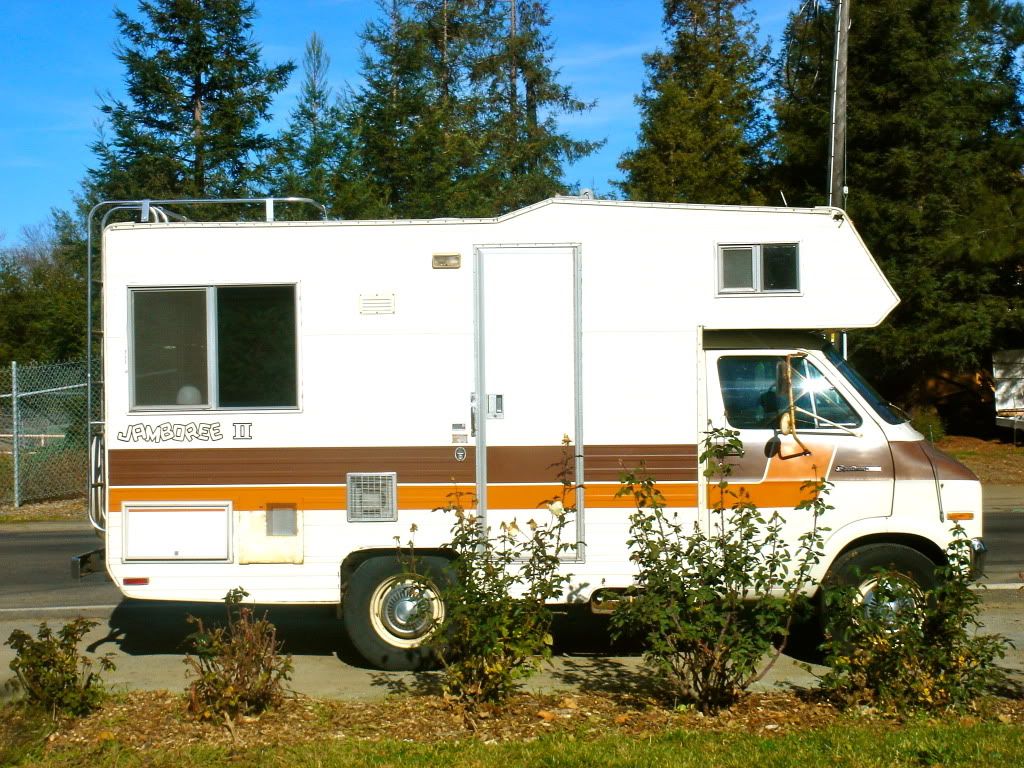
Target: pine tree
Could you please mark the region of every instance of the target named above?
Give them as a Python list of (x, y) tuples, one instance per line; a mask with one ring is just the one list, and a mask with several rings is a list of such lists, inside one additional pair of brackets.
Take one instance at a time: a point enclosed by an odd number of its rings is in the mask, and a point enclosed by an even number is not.
[(782, 54), (777, 62), (773, 79), (776, 93), (774, 108), (776, 123), (775, 162), (771, 171), (772, 185), (780, 189), (789, 204), (800, 206), (824, 205), (827, 201), (827, 159), (831, 114), (831, 92), (833, 81), (834, 11), (824, 8), (817, 2), (807, 2), (791, 14), (782, 39)]
[(563, 166), (593, 153), (605, 143), (575, 139), (558, 130), (556, 115), (582, 114), (594, 106), (578, 99), (570, 87), (560, 83), (551, 61), (552, 42), (546, 31), (550, 24), (547, 3), (528, 0), (508, 0), (507, 4), (495, 6), (498, 12), (492, 18), (491, 44), (495, 52), (487, 58), (485, 113), (481, 116), (487, 128), (489, 161), (483, 175), (492, 198), (491, 207), (494, 212), (506, 212), (567, 191), (561, 180)]
[[(887, 380), (892, 392), (907, 396), (928, 377), (946, 370), (971, 370), (985, 364), (990, 350), (1024, 338), (1024, 305), (1021, 280), (1024, 270), (1020, 217), (1024, 204), (1024, 146), (1020, 56), (1024, 30), (1021, 6), (992, 0), (962, 3), (955, 0), (864, 0), (853, 4), (849, 54), (847, 180), (850, 190), (847, 209), (902, 300), (900, 305), (880, 330), (853, 335), (855, 353)], [(832, 47), (832, 24), (801, 16), (792, 18), (787, 38), (792, 79), (783, 85), (779, 113), (780, 172), (788, 193), (804, 204), (825, 202), (828, 76), (821, 78), (818, 63)]]
[(118, 9), (115, 13), (121, 36), (115, 51), (125, 68), (126, 99), (109, 99), (101, 105), (108, 126), (93, 146), (98, 165), (88, 173), (86, 195), (88, 200), (148, 197), (233, 197), (260, 193), (264, 185), (263, 158), (273, 142), (260, 128), (268, 118), (273, 96), (284, 88), (295, 65), (287, 63), (268, 68), (260, 62), (260, 47), (250, 37), (255, 11), (253, 0), (139, 0), (137, 19)]
[(575, 140), (558, 130), (557, 116), (586, 109), (558, 79), (550, 64), (550, 40), (543, 32), (548, 23), (546, 2), (475, 2), (471, 0), (381, 0), (381, 17), (364, 30), (363, 88), (352, 97), (345, 126), (354, 143), (353, 183), (362, 191), (362, 202), (381, 205), (394, 216), (494, 215), (565, 190), (560, 180), (562, 165), (595, 150), (598, 144)]
[(766, 150), (770, 136), (765, 107), (764, 85), (768, 51), (757, 39), (757, 27), (745, 12), (747, 0), (664, 0), (664, 28), (669, 50), (646, 54), (647, 81), (636, 101), (642, 113), (638, 148), (625, 154), (618, 165), (627, 177), (619, 186), (630, 199), (727, 204), (761, 203)]
[(327, 79), (330, 61), (319, 36), (314, 32), (306, 44), (303, 69), (304, 78), (296, 107), (292, 111), (289, 125), (280, 136), (270, 165), (271, 189), (275, 195), (305, 197), (321, 202), (332, 199), (332, 178), (342, 171), (344, 144), (342, 110), (335, 101)]
[(346, 126), (354, 142), (356, 183), (371, 192), (361, 198), (371, 208), (378, 207), (389, 216), (426, 217), (459, 212), (451, 210), (454, 185), (472, 165), (477, 143), (460, 102), (466, 72), (459, 65), (467, 59), (463, 49), (472, 44), (472, 3), (455, 0), (422, 3), (411, 0), (379, 0), (381, 17), (369, 23), (363, 33), (362, 74), (366, 85), (350, 98)]

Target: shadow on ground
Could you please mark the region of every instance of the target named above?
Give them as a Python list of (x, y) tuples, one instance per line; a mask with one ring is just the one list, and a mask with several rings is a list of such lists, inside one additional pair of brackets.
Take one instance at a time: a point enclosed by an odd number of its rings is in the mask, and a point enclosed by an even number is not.
[[(116, 645), (121, 652), (130, 655), (184, 654), (190, 649), (189, 637), (197, 628), (189, 622), (189, 616), (199, 618), (209, 627), (226, 624), (227, 618), (224, 604), (141, 601), (125, 599), (117, 606), (109, 618), (107, 635), (89, 646), (90, 651), (103, 652), (108, 644)], [(349, 643), (334, 606), (254, 606), (256, 616), (266, 616), (275, 626), (285, 652), (296, 656), (315, 655), (336, 655), (342, 662), (355, 666), (365, 666)]]
[[(652, 691), (653, 679), (645, 669), (630, 659), (641, 656), (643, 646), (636, 637), (612, 640), (608, 616), (594, 616), (586, 605), (558, 611), (553, 620), (554, 653), (558, 661), (548, 672), (555, 681), (587, 690), (613, 693), (638, 693)], [(126, 599), (119, 604), (110, 616), (107, 634), (89, 646), (89, 651), (103, 653), (116, 647), (121, 653), (133, 656), (184, 654), (190, 650), (189, 637), (196, 629), (188, 617), (201, 618), (207, 627), (224, 624), (227, 619), (224, 604), (139, 601)], [(255, 606), (256, 616), (266, 616), (276, 627), (285, 652), (297, 656), (333, 656), (346, 665), (360, 669), (370, 669), (350, 644), (334, 606)], [(371, 672), (370, 684), (393, 693), (439, 693), (438, 675), (429, 673), (411, 674)], [(790, 655), (802, 660), (815, 661), (817, 638), (814, 625), (796, 628)]]

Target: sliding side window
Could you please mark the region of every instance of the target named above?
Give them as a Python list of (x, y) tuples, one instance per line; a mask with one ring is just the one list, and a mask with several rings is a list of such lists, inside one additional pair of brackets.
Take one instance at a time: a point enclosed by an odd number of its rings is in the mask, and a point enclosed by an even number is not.
[(799, 253), (797, 243), (764, 243), (766, 244), (720, 246), (718, 253), (719, 294), (770, 293), (794, 293), (800, 291), (799, 270)]
[(133, 408), (142, 409), (185, 408), (272, 408), (297, 406), (296, 307), (294, 286), (232, 286), (176, 289), (135, 289), (131, 291), (132, 321)]

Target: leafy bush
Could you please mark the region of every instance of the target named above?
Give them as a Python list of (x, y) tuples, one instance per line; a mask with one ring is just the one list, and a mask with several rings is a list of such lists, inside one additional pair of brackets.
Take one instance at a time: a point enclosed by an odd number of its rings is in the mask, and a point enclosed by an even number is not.
[(282, 646), (277, 640), (275, 626), (265, 617), (255, 619), (251, 608), (241, 604), (248, 593), (241, 588), (234, 588), (226, 594), (227, 625), (207, 630), (202, 619), (190, 616), (188, 620), (198, 629), (189, 637), (195, 653), (186, 655), (185, 662), (190, 677), (194, 678), (188, 689), (188, 710), (200, 720), (223, 719), (230, 723), (240, 716), (256, 715), (280, 704), (286, 693), (284, 684), (290, 679), (293, 667), (291, 655), (281, 655)]
[(944, 423), (937, 410), (934, 406), (921, 406), (911, 410), (911, 425), (931, 442), (935, 442), (945, 438), (947, 433)]
[[(79, 617), (66, 624), (55, 632), (44, 621), (39, 625), (35, 639), (22, 630), (13, 630), (5, 644), (13, 649), (16, 655), (9, 665), (30, 702), (48, 710), (54, 718), (60, 715), (82, 716), (96, 709), (103, 699), (105, 692), (100, 673), (92, 671), (92, 660), (78, 652), (78, 646), (85, 635), (96, 626), (98, 622)], [(112, 671), (115, 667), (108, 654), (98, 658), (101, 671)]]
[(456, 556), (452, 564), (455, 578), (442, 592), (446, 615), (440, 630), (444, 694), (469, 705), (504, 701), (514, 691), (518, 681), (534, 673), (551, 654), (550, 613), (544, 603), (559, 596), (568, 577), (559, 573), (560, 553), (572, 547), (561, 539), (573, 511), (564, 503), (572, 484), (567, 478), (571, 455), (566, 439), (562, 498), (546, 505), (551, 516), (548, 522), (527, 521), (523, 531), (516, 521), (502, 523), (496, 536), (483, 529), (480, 518), (464, 510), (459, 493), (445, 510), (455, 513), (449, 546)]
[(825, 655), (831, 670), (820, 679), (821, 692), (839, 705), (870, 705), (891, 713), (918, 710), (969, 710), (980, 696), (1006, 681), (995, 662), (1004, 656), (1009, 642), (1000, 635), (979, 634), (981, 598), (969, 585), (970, 545), (961, 526), (956, 526), (947, 554), (947, 565), (937, 570), (938, 584), (933, 590), (923, 591), (899, 573), (879, 570), (871, 584), (873, 600), (867, 604), (861, 592), (852, 588), (828, 588), (825, 593), (830, 618), (826, 630)]
[[(612, 616), (612, 632), (617, 636), (637, 632), (646, 640), (645, 660), (661, 677), (671, 695), (695, 705), (699, 710), (712, 712), (732, 704), (750, 684), (761, 677), (782, 651), (803, 593), (810, 585), (810, 569), (821, 557), (820, 515), (830, 508), (824, 501), (828, 484), (823, 481), (804, 484), (808, 499), (796, 508), (812, 512), (812, 526), (801, 537), (792, 558), (782, 535), (784, 520), (777, 512), (765, 519), (743, 491), (733, 491), (727, 482), (732, 470), (727, 458), (743, 453), (736, 431), (717, 429), (708, 433), (700, 459), (716, 491), (708, 533), (697, 522), (690, 528), (665, 511), (665, 501), (652, 478), (625, 474), (620, 495), (632, 495), (637, 509), (630, 517), (630, 558), (639, 567), (635, 586), (629, 589)], [(774, 650), (774, 654), (765, 665), (765, 656)]]

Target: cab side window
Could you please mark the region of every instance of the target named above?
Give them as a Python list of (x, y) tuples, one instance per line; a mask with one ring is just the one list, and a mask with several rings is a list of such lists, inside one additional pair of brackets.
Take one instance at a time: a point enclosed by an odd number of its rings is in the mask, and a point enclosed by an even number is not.
[[(724, 356), (718, 359), (718, 373), (727, 420), (732, 427), (739, 429), (776, 429), (779, 425), (779, 417), (788, 408), (788, 395), (785, 390), (783, 368), (787, 364), (785, 356)], [(862, 423), (859, 415), (813, 364), (804, 358), (793, 358), (792, 363), (792, 384), (797, 428), (807, 430), (827, 430), (842, 427), (856, 427)]]
[(731, 426), (738, 429), (770, 429), (776, 427), (780, 411), (787, 405), (779, 398), (777, 382), (780, 358), (776, 356), (737, 356), (733, 357), (721, 357), (718, 361), (718, 372), (727, 419)]

